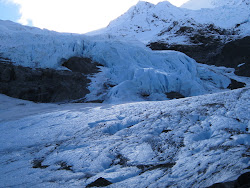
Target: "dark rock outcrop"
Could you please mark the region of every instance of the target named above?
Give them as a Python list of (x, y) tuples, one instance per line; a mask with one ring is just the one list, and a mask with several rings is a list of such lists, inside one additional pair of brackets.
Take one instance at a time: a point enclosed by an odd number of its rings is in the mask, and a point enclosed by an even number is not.
[(227, 44), (224, 45), (221, 51), (215, 56), (211, 58), (211, 63), (215, 65), (235, 68), (235, 72), (237, 75), (250, 77), (250, 36), (227, 43)]
[(97, 63), (98, 62), (93, 62), (90, 58), (76, 57), (72, 57), (66, 61), (61, 65), (67, 67), (69, 69), (73, 72), (79, 72), (85, 74), (91, 74), (99, 72), (99, 68), (96, 66), (103, 66)]
[(246, 172), (248, 173), (245, 173), (241, 175), (234, 181), (219, 183), (217, 183), (213, 185), (208, 187), (209, 188), (249, 188), (250, 186), (250, 172)]
[(230, 84), (227, 88), (232, 90), (235, 89), (242, 88), (246, 86), (246, 84), (235, 80), (233, 79), (231, 79), (231, 83)]
[[(180, 27), (180, 29), (175, 32), (175, 36), (185, 36), (189, 38), (190, 44), (186, 45), (178, 44), (169, 44), (165, 42), (158, 41), (152, 42), (147, 45), (149, 47), (153, 50), (173, 50), (182, 52), (194, 59), (198, 62), (211, 65), (222, 66), (233, 68), (235, 68), (235, 72), (237, 75), (250, 77), (250, 40), (250, 36), (245, 37), (241, 39), (236, 39), (235, 34), (236, 36), (237, 32), (233, 30), (228, 30), (217, 28), (211, 24), (207, 26), (199, 26), (198, 29), (191, 27)], [(172, 32), (167, 30), (166, 32)]]
[(166, 93), (167, 98), (172, 99), (177, 99), (184, 98), (186, 97), (181, 94), (177, 92), (168, 92), (170, 93)]
[(112, 184), (112, 183), (104, 178), (101, 177), (99, 178), (93, 182), (87, 185), (86, 187), (104, 187), (109, 185)]
[(44, 169), (48, 167), (48, 165), (42, 165), (43, 160), (44, 161), (43, 157), (42, 159), (34, 159), (32, 162), (32, 168), (37, 168)]
[[(15, 66), (11, 63), (0, 63), (0, 93), (5, 94), (12, 97), (37, 102), (66, 102), (84, 98), (90, 91), (86, 88), (91, 81), (86, 77), (90, 74), (98, 72), (97, 64), (92, 64), (92, 60), (86, 60), (86, 58), (82, 58), (88, 62), (79, 66), (77, 64), (77, 60), (81, 61), (81, 58), (73, 58), (75, 63), (71, 63), (69, 59), (66, 64), (69, 68), (73, 67), (71, 71), (64, 70), (42, 69), (41, 68), (33, 69), (26, 67), (19, 66)], [(74, 69), (79, 70), (74, 72)], [(81, 73), (84, 72), (85, 74)]]

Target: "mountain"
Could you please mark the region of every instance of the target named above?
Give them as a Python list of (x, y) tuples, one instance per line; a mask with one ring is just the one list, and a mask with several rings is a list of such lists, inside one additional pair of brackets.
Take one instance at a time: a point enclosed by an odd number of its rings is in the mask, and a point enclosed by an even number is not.
[[(163, 2), (156, 5), (144, 2), (140, 2), (121, 17), (111, 23), (107, 28), (88, 35), (82, 35), (49, 31), (0, 20), (0, 181), (0, 187), (97, 187), (101, 186), (126, 188), (163, 187), (249, 187), (250, 165), (250, 110), (250, 77), (237, 76), (233, 73), (249, 75), (249, 55), (249, 26), (247, 6), (233, 5), (195, 11), (176, 7), (167, 2)], [(237, 69), (201, 64), (176, 49), (182, 51), (201, 62), (235, 66)]]
[[(183, 8), (179, 8), (172, 5), (166, 1), (159, 3), (156, 5), (141, 1), (136, 5), (130, 9), (124, 14), (115, 20), (106, 28), (89, 34), (92, 35), (106, 35), (121, 38), (119, 37), (138, 40), (144, 43), (154, 50), (173, 50), (180, 51), (195, 59), (198, 62), (202, 63), (235, 68), (238, 75), (245, 76), (250, 76), (249, 67), (249, 47), (250, 25), (249, 19), (250, 15), (249, 11), (250, 7), (248, 1), (199, 1), (216, 5), (215, 8), (210, 8), (198, 10), (191, 10)], [(236, 51), (245, 51), (245, 53), (239, 55), (236, 53), (230, 57), (218, 58), (224, 56), (224, 51), (229, 51), (227, 46), (235, 46), (237, 47)], [(235, 40), (235, 44), (228, 44)], [(245, 43), (239, 47), (238, 43)], [(245, 66), (238, 66), (243, 64)]]
[(227, 5), (234, 6), (245, 6), (250, 4), (249, 0), (189, 0), (189, 1), (185, 3), (180, 7), (195, 10), (197, 10), (203, 8), (212, 8), (224, 6), (229, 6)]
[[(179, 31), (180, 27), (191, 27), (196, 30), (211, 24), (217, 29), (224, 29), (240, 32), (236, 35), (244, 36), (249, 35), (250, 31), (249, 26), (249, 9), (250, 5), (248, 3), (236, 5), (221, 6), (211, 9), (204, 9), (195, 11), (176, 7), (166, 1), (161, 2), (156, 5), (146, 2), (140, 1), (138, 4), (131, 8), (124, 14), (110, 23), (108, 27), (98, 32), (100, 33), (125, 37), (132, 37), (144, 42), (147, 42), (153, 40), (166, 40), (170, 43), (191, 43), (186, 36), (178, 35), (177, 31), (181, 34), (182, 29)], [(232, 33), (228, 33), (229, 37), (234, 37)], [(97, 32), (91, 33), (93, 34), (99, 33)]]

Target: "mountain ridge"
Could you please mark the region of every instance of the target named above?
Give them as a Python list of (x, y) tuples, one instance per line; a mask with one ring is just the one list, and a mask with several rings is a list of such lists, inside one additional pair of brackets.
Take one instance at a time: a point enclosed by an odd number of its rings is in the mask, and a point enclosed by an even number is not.
[(185, 8), (194, 10), (198, 10), (204, 8), (212, 8), (224, 6), (242, 6), (249, 5), (250, 3), (248, 0), (190, 0), (182, 5), (181, 4), (181, 8)]
[[(176, 7), (168, 2), (162, 2), (155, 5), (147, 2), (143, 1), (132, 7), (125, 13), (119, 17), (115, 20), (110, 22), (109, 26), (106, 28), (101, 30), (98, 34), (104, 33), (116, 36), (116, 35), (125, 36), (131, 37), (132, 36), (139, 40), (144, 41), (140, 38), (140, 34), (143, 33), (143, 35), (148, 35), (149, 40), (158, 34), (163, 30), (171, 25), (175, 21), (182, 22), (186, 25), (197, 24), (195, 25), (204, 24), (213, 24), (217, 27), (224, 29), (233, 29), (237, 26), (235, 25), (244, 23), (243, 25), (236, 27), (242, 33), (240, 34), (244, 36), (249, 34), (249, 6), (230, 6), (218, 7), (211, 9), (198, 10), (196, 11), (180, 8)], [(245, 28), (242, 26), (246, 24)]]

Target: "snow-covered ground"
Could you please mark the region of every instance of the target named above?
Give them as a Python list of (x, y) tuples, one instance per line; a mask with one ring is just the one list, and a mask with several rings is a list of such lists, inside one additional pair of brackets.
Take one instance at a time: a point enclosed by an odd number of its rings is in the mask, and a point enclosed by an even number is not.
[(169, 101), (129, 103), (123, 104), (65, 104), (61, 105), (51, 104), (37, 104), (0, 95), (0, 177), (0, 187), (84, 187), (101, 176), (113, 183), (110, 187), (205, 187), (218, 182), (233, 180), (243, 173), (249, 170), (250, 163), (249, 159), (250, 137), (250, 92), (249, 88), (245, 88), (227, 92)]

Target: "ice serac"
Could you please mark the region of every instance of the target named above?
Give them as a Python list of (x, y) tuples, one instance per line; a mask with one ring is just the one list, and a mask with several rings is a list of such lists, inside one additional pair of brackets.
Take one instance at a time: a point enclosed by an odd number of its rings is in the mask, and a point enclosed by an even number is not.
[[(230, 82), (228, 78), (219, 73), (214, 73), (213, 71), (198, 64), (192, 59), (182, 53), (173, 51), (168, 51), (162, 52), (152, 51), (141, 45), (109, 40), (111, 41), (100, 41), (86, 45), (84, 53), (96, 61), (101, 63), (108, 68), (108, 72), (106, 72), (107, 83), (102, 84), (111, 86), (106, 93), (106, 100), (117, 101), (129, 101), (152, 100), (161, 100), (166, 99), (166, 93), (174, 91), (186, 96), (191, 96), (198, 95), (217, 90), (219, 88), (226, 88)], [(96, 90), (95, 81), (89, 86), (94, 90)], [(101, 91), (102, 87), (97, 90)]]

